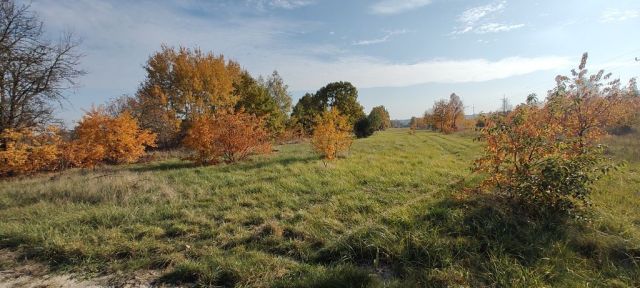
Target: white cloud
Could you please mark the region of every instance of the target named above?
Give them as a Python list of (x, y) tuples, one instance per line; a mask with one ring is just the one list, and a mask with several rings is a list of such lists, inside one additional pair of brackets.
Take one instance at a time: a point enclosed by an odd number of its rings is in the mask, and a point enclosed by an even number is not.
[(501, 1), (501, 2), (484, 5), (471, 8), (466, 10), (458, 17), (458, 21), (463, 23), (469, 26), (473, 26), (475, 23), (491, 14), (503, 11), (506, 5), (506, 1)]
[(610, 22), (619, 22), (628, 20), (640, 17), (640, 10), (629, 10), (611, 9), (611, 8), (604, 11), (600, 17), (600, 21), (605, 23)]
[(398, 63), (393, 63), (370, 57), (347, 57), (331, 62), (325, 62), (301, 58), (289, 59), (290, 65), (282, 73), (287, 76), (292, 88), (302, 90), (314, 89), (332, 81), (346, 80), (350, 81), (360, 88), (385, 87), (400, 87), (428, 83), (451, 83), (480, 82), (508, 78), (514, 76), (527, 74), (538, 71), (551, 70), (571, 67), (572, 61), (565, 57), (548, 56), (528, 58), (522, 57), (509, 57), (494, 61), (483, 59), (449, 60), (430, 60), (412, 64)]
[(379, 38), (366, 40), (355, 41), (353, 44), (354, 45), (360, 46), (369, 45), (387, 42), (392, 36), (397, 35), (408, 33), (405, 29), (401, 30), (387, 31), (385, 35)]
[(268, 3), (273, 7), (288, 9), (292, 9), (309, 5), (313, 4), (315, 2), (308, 0), (272, 0)]
[(425, 6), (431, 3), (431, 0), (384, 0), (376, 3), (370, 6), (370, 12), (374, 14), (396, 14), (408, 11)]
[[(269, 18), (231, 19), (222, 21), (206, 17), (194, 17), (159, 4), (150, 7), (139, 2), (129, 2), (117, 5), (99, 0), (41, 0), (33, 2), (33, 8), (44, 18), (48, 31), (61, 31), (70, 27), (80, 36), (84, 38), (83, 51), (87, 55), (82, 64), (89, 74), (81, 79), (82, 88), (72, 101), (78, 110), (74, 116), (79, 116), (79, 109), (90, 107), (91, 102), (100, 103), (109, 98), (125, 93), (133, 93), (144, 78), (142, 66), (150, 54), (158, 50), (162, 43), (175, 46), (199, 47), (203, 50), (223, 54), (228, 58), (236, 60), (254, 75), (265, 74), (277, 69), (293, 90), (315, 90), (331, 81), (349, 80), (360, 88), (383, 87), (397, 87), (427, 83), (453, 83), (487, 81), (551, 69), (570, 67), (568, 60), (562, 57), (513, 57), (496, 60), (470, 59), (427, 60), (416, 63), (396, 63), (377, 58), (354, 55), (335, 46), (292, 42), (288, 37), (310, 25), (305, 22), (291, 22)], [(401, 30), (393, 32), (397, 34), (406, 33)]]
[(289, 10), (310, 5), (316, 2), (313, 0), (248, 0), (248, 2), (254, 5), (261, 10), (269, 8), (274, 8), (287, 9)]
[(461, 27), (455, 28), (451, 35), (463, 34), (472, 32), (478, 34), (505, 32), (524, 27), (524, 24), (509, 24), (494, 22), (488, 22), (491, 20), (498, 14), (504, 11), (507, 2), (504, 0), (499, 2), (470, 8), (462, 12), (458, 17), (457, 21), (461, 23)]
[(475, 29), (475, 33), (482, 34), (490, 33), (505, 32), (517, 29), (524, 27), (524, 24), (516, 24), (512, 25), (496, 23), (490, 23), (479, 26)]

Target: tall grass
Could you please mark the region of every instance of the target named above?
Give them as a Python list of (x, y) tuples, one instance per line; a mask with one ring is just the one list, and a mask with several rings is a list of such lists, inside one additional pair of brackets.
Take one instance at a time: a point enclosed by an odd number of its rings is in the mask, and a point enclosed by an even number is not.
[(469, 163), (480, 151), (480, 145), (467, 136), (445, 135), (422, 131), (410, 136), (405, 129), (393, 129), (356, 141), (347, 157), (324, 164), (306, 143), (279, 146), (276, 153), (233, 165), (197, 167), (175, 158), (135, 165), (105, 168), (92, 171), (73, 170), (57, 175), (44, 175), (0, 182), (0, 248), (18, 252), (22, 257), (47, 263), (55, 270), (95, 273), (127, 272), (143, 269), (161, 270), (163, 275), (158, 281), (171, 284), (194, 283), (202, 285), (268, 287), (461, 286), (569, 286), (638, 286), (640, 282), (640, 204), (640, 162), (631, 159), (628, 165), (600, 182), (594, 198), (594, 214), (589, 223), (560, 219), (536, 219), (512, 216), (508, 207), (485, 196), (460, 192), (477, 184), (480, 176), (470, 174)]

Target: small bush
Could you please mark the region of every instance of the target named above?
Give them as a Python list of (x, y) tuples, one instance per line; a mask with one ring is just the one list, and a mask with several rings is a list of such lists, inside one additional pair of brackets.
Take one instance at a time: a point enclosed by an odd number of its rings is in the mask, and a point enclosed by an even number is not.
[(116, 116), (109, 116), (101, 109), (94, 109), (85, 115), (78, 125), (75, 130), (75, 139), (65, 145), (64, 151), (66, 162), (69, 166), (80, 167), (92, 167), (101, 162), (106, 162), (114, 164), (132, 163), (138, 160), (145, 153), (145, 147), (155, 147), (155, 143), (156, 135), (146, 130), (140, 129), (137, 122), (130, 114), (126, 112)]
[(336, 158), (339, 153), (346, 151), (349, 149), (352, 143), (352, 128), (346, 116), (340, 114), (338, 110), (334, 108), (323, 113), (316, 121), (318, 123), (314, 129), (314, 131), (311, 142), (315, 150), (325, 158), (330, 160)]
[(271, 151), (271, 145), (269, 133), (266, 130), (262, 119), (250, 114), (241, 111), (236, 113), (221, 113), (218, 115), (206, 115), (196, 118), (189, 129), (183, 143), (186, 148), (192, 150), (197, 154), (194, 160), (200, 164), (215, 164), (221, 161), (229, 163), (240, 161), (245, 159), (251, 155), (267, 153)]
[(354, 128), (354, 132), (357, 138), (365, 138), (371, 136), (374, 132), (374, 128), (371, 121), (368, 117), (363, 117), (355, 123)]

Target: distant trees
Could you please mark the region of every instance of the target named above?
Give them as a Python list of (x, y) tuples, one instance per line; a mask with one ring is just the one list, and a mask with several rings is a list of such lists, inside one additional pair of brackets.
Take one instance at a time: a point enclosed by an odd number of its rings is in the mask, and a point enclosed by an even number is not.
[(570, 212), (579, 207), (587, 206), (592, 183), (611, 167), (604, 157), (602, 147), (597, 143), (606, 132), (606, 127), (628, 121), (638, 107), (638, 98), (630, 87), (621, 87), (619, 80), (609, 80), (610, 76), (602, 71), (588, 77), (586, 68), (587, 55), (585, 52), (578, 70), (572, 72), (572, 77), (562, 76), (556, 77), (557, 85), (549, 94), (545, 102), (541, 104), (533, 97), (506, 114), (496, 113), (486, 118), (481, 138), (486, 140), (485, 155), (475, 161), (475, 171), (487, 173), (488, 178), (484, 181), (485, 187), (495, 187), (497, 193), (526, 204), (530, 209), (560, 212)]
[(447, 125), (451, 131), (456, 131), (459, 129), (459, 125), (460, 121), (464, 119), (464, 106), (459, 96), (454, 93), (452, 93), (447, 104), (447, 114), (449, 123)]
[(375, 131), (379, 131), (387, 129), (391, 126), (391, 122), (388, 111), (386, 110), (384, 106), (377, 106), (372, 109), (368, 116), (362, 117), (354, 123), (354, 133), (358, 138), (362, 138), (371, 136)]
[(460, 129), (460, 124), (464, 118), (464, 106), (460, 98), (457, 94), (453, 93), (450, 96), (449, 101), (441, 100), (436, 101), (431, 109), (426, 112), (423, 119), (427, 126), (434, 130), (446, 133), (450, 133)]
[(368, 116), (369, 121), (373, 130), (376, 131), (381, 131), (391, 127), (391, 121), (390, 116), (388, 112), (385, 107), (381, 105), (382, 106), (377, 106), (372, 109)]
[(194, 119), (191, 126), (187, 131), (183, 143), (186, 148), (191, 150), (196, 153), (194, 160), (200, 164), (216, 164), (220, 162), (230, 163), (246, 159), (249, 155), (267, 153), (271, 151), (271, 144), (269, 134), (264, 127), (262, 119), (254, 115), (240, 111), (233, 113), (228, 113), (206, 114), (198, 116)]
[(430, 111), (432, 113), (425, 113), (424, 119), (425, 119), (430, 127), (434, 130), (445, 132), (449, 132), (448, 122), (449, 115), (449, 111), (447, 106), (447, 102), (444, 100), (437, 100)]
[[(77, 43), (71, 35), (63, 35), (56, 44), (44, 38), (43, 24), (36, 15), (29, 11), (29, 6), (23, 5), (17, 5), (12, 1), (0, 1), (0, 134), (9, 129), (15, 131), (24, 129), (31, 130), (36, 127), (44, 127), (53, 121), (54, 105), (61, 102), (64, 98), (63, 92), (68, 88), (74, 86), (77, 78), (85, 73), (78, 68), (80, 55), (77, 51)], [(0, 150), (7, 150), (7, 141), (0, 141)]]
[(349, 124), (352, 125), (361, 118), (365, 116), (363, 108), (357, 100), (358, 92), (356, 88), (349, 82), (332, 82), (321, 88), (314, 94), (307, 94), (301, 98), (293, 109), (292, 116), (296, 122), (302, 125), (306, 132), (312, 132), (316, 122), (317, 116), (332, 108), (337, 108), (342, 115), (346, 116)]
[(348, 150), (352, 143), (352, 134), (353, 128), (349, 121), (349, 117), (340, 113), (338, 109), (334, 107), (324, 112), (318, 116), (311, 141), (313, 148), (325, 158), (330, 160), (336, 158), (341, 153)]

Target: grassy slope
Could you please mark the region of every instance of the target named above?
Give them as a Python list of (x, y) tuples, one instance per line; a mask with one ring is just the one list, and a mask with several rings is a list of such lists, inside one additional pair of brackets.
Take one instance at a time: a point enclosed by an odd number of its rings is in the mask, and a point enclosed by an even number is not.
[(598, 192), (594, 196), (595, 212), (592, 223), (559, 225), (512, 218), (478, 196), (455, 201), (457, 192), (478, 182), (478, 176), (470, 175), (469, 163), (480, 151), (479, 144), (458, 135), (446, 136), (425, 132), (412, 136), (405, 130), (390, 130), (356, 142), (347, 158), (325, 164), (303, 144), (281, 146), (276, 154), (239, 164), (214, 167), (191, 167), (188, 163), (175, 160), (121, 167), (111, 167), (92, 172), (70, 171), (53, 177), (45, 175), (0, 183), (0, 246), (50, 264), (55, 269), (102, 273), (148, 269), (163, 270), (165, 282), (253, 286), (312, 286), (411, 285), (444, 286), (451, 285), (546, 286), (583, 286), (588, 282), (596, 286), (640, 286), (640, 162), (634, 162), (600, 182)]

